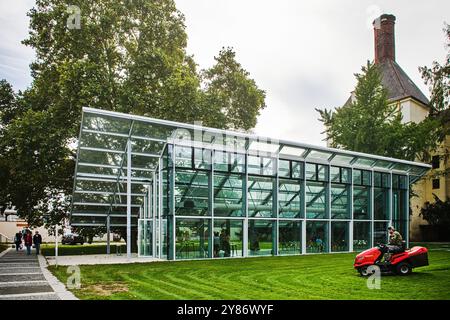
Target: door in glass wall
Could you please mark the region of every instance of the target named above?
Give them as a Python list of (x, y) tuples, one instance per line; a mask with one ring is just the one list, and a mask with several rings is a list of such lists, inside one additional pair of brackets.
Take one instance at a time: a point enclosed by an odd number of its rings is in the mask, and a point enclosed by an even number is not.
[(320, 221), (307, 221), (306, 228), (306, 253), (319, 253), (328, 252), (328, 227), (329, 223)]
[(269, 220), (262, 220), (250, 219), (248, 222), (248, 254), (251, 256), (258, 256), (273, 255), (274, 251), (273, 241), (274, 237), (274, 222)]
[(191, 259), (210, 258), (209, 250), (210, 220), (208, 219), (197, 219), (177, 218), (176, 221), (176, 259)]
[(153, 225), (153, 221), (148, 219), (139, 219), (138, 222), (138, 229), (139, 227), (138, 235), (139, 233), (138, 246), (139, 244), (138, 250), (139, 256), (152, 256), (153, 254), (153, 241), (152, 243), (153, 237), (153, 231), (152, 227)]
[(353, 224), (353, 250), (356, 251), (362, 251), (367, 249), (371, 247), (371, 222), (367, 222), (355, 221)]
[(214, 219), (213, 242), (213, 257), (217, 258), (228, 257), (243, 257), (243, 220), (219, 219)]
[(348, 251), (349, 249), (349, 222), (344, 222), (338, 221), (340, 222), (331, 222), (331, 251), (334, 252), (339, 252)]
[(279, 254), (301, 254), (301, 221), (284, 221), (280, 220), (279, 223)]
[(373, 243), (374, 245), (381, 244), (386, 244), (388, 240), (388, 229), (387, 231), (388, 226), (388, 222), (374, 222), (374, 238)]

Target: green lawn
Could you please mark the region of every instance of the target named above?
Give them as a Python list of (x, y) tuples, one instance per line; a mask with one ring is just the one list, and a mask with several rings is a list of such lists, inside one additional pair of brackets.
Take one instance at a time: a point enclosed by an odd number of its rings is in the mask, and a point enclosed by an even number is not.
[[(58, 245), (58, 255), (62, 256), (69, 255), (77, 255), (100, 254), (106, 254), (106, 244), (98, 244), (92, 243), (94, 244), (72, 245)], [(55, 252), (55, 244), (41, 244), (41, 251), (44, 256), (54, 256)], [(116, 253), (116, 248), (117, 244), (111, 244), (111, 253), (114, 254)], [(126, 244), (120, 244), (122, 253), (126, 252)]]
[[(450, 248), (441, 246), (433, 246), (429, 253), (430, 266), (417, 269), (408, 277), (382, 275), (380, 290), (368, 289), (366, 285), (367, 279), (360, 277), (353, 267), (354, 253), (282, 257), (263, 257), (243, 259), (228, 259), (197, 261), (160, 262), (140, 264), (89, 266), (81, 266), (81, 288), (72, 292), (81, 299), (450, 299)], [(68, 275), (65, 267), (51, 267), (51, 271), (65, 284)]]

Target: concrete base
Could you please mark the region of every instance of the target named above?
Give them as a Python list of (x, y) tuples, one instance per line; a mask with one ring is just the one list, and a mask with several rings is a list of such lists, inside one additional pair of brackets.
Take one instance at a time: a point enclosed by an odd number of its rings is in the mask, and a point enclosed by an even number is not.
[[(147, 263), (152, 262), (163, 261), (160, 259), (149, 257), (138, 257), (137, 254), (133, 254), (129, 260), (126, 255), (109, 255), (103, 254), (101, 255), (84, 255), (62, 256), (58, 256), (57, 261), (58, 266), (64, 266), (87, 265), (97, 265), (116, 264), (139, 263)], [(55, 257), (48, 256), (50, 257), (46, 257), (47, 263), (50, 265), (56, 265)]]

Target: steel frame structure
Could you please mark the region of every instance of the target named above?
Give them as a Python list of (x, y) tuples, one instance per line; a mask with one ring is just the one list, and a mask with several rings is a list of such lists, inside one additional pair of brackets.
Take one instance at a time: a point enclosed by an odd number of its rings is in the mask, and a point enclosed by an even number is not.
[[(348, 222), (348, 251), (353, 251), (354, 222), (365, 222), (369, 224), (372, 242), (374, 235), (376, 223), (393, 224), (393, 176), (404, 176), (407, 182), (405, 192), (409, 192), (409, 185), (415, 182), (430, 169), (430, 165), (421, 163), (282, 140), (176, 122), (83, 107), (82, 121), (79, 136), (71, 213), (71, 225), (77, 227), (105, 227), (108, 234), (112, 228), (126, 228), (127, 242), (127, 256), (131, 257), (132, 228), (138, 227), (137, 237), (140, 244), (145, 238), (152, 248), (143, 254), (140, 245), (138, 254), (170, 259), (177, 259), (177, 222), (186, 219), (207, 221), (208, 243), (214, 243), (213, 231), (215, 220), (236, 220), (242, 222), (242, 257), (249, 256), (249, 225), (255, 221), (270, 221), (272, 225), (272, 254), (278, 255), (280, 246), (279, 231), (280, 222), (298, 221), (301, 229), (299, 254), (307, 253), (306, 229), (309, 222), (324, 222), (328, 225), (326, 238), (328, 251), (332, 251), (332, 222)], [(194, 175), (187, 182), (187, 189), (180, 199), (189, 200), (189, 193), (198, 173), (207, 174), (207, 207), (205, 216), (184, 215), (177, 213), (176, 202), (180, 197), (177, 187), (180, 182), (177, 174), (184, 169), (177, 166), (179, 159), (175, 150), (185, 148), (191, 150)], [(216, 172), (216, 154), (226, 154), (229, 160), (233, 157), (236, 161), (229, 168), (241, 167), (242, 186), (241, 195), (242, 216), (215, 216), (215, 199), (230, 177), (224, 179), (222, 185), (215, 186)], [(280, 217), (280, 179), (285, 179), (280, 172), (280, 161), (293, 161), (302, 165), (303, 170), (297, 180), (301, 187), (298, 193), (300, 208), (298, 218)], [(349, 215), (348, 219), (332, 219), (331, 214), (333, 202), (331, 175), (331, 167), (347, 168), (350, 173), (349, 182), (346, 186)], [(306, 164), (315, 164), (325, 169), (324, 187), (320, 194), (315, 195), (312, 202), (323, 199), (324, 218), (315, 219), (307, 216), (307, 200), (310, 183), (306, 175)], [(357, 220), (354, 216), (354, 201), (355, 191), (353, 177), (355, 170), (370, 171), (369, 219)], [(386, 173), (389, 177), (388, 199), (389, 207), (386, 220), (374, 221), (374, 173)], [(265, 177), (272, 180), (272, 190), (260, 206), (270, 206), (271, 216), (250, 216), (249, 211), (255, 202), (250, 193), (254, 191), (265, 192), (255, 188), (256, 182), (249, 184), (249, 177)], [(211, 153), (207, 169), (195, 168), (195, 149)], [(249, 173), (252, 169), (248, 159), (261, 159), (261, 174)], [(213, 246), (209, 244), (207, 256), (213, 257)], [(271, 166), (273, 173), (266, 176), (264, 172)], [(408, 195), (402, 208), (409, 208)], [(238, 154), (243, 162), (237, 164)], [(408, 213), (405, 217), (408, 231)], [(262, 159), (269, 159), (264, 165)], [(107, 252), (109, 253), (109, 235)], [(230, 169), (229, 174), (236, 174)]]

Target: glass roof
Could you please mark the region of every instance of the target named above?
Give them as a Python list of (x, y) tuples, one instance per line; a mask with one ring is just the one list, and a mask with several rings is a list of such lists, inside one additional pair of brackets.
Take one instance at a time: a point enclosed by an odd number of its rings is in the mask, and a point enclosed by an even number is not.
[[(111, 218), (111, 226), (126, 226), (126, 208), (128, 145), (129, 140), (131, 147), (131, 187), (132, 225), (136, 225), (139, 214), (148, 192), (148, 186), (152, 184), (159, 161), (167, 143), (184, 146), (206, 149), (223, 150), (272, 158), (290, 159), (351, 167), (363, 168), (409, 174), (411, 183), (427, 172), (431, 166), (425, 164), (305, 144), (256, 136), (244, 133), (203, 127), (197, 124), (193, 125), (84, 107), (78, 145), (71, 215), (72, 226), (82, 225), (105, 226), (108, 214)], [(265, 160), (269, 166), (274, 164), (271, 160)]]

